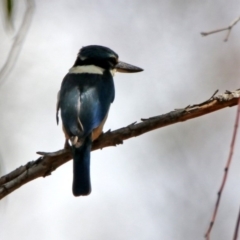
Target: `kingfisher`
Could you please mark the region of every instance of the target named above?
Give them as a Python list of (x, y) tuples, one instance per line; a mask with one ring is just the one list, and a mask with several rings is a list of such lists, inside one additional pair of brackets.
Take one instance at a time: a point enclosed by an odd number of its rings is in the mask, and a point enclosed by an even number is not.
[(113, 78), (115, 72), (130, 73), (140, 72), (144, 69), (119, 61), (118, 55), (111, 49), (103, 46), (95, 45), (91, 45), (81, 48), (77, 56), (75, 63), (63, 79), (60, 90), (58, 93), (57, 110), (57, 124), (58, 122), (58, 112), (61, 111), (62, 128), (66, 139), (65, 147), (71, 147), (73, 156), (73, 181), (72, 190), (74, 196), (85, 196), (91, 194), (90, 167), (90, 154), (93, 141), (97, 139), (102, 134), (102, 130), (108, 115), (109, 109), (111, 104), (114, 100), (115, 96), (115, 90)]

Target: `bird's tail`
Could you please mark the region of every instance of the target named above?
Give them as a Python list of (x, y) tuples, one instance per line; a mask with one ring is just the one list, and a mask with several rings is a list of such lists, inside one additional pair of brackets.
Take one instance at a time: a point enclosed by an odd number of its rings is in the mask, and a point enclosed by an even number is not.
[(74, 196), (89, 195), (91, 192), (90, 169), (90, 157), (91, 147), (92, 145), (91, 136), (86, 137), (86, 138), (81, 146), (77, 148), (77, 147), (73, 146), (73, 184), (72, 188)]

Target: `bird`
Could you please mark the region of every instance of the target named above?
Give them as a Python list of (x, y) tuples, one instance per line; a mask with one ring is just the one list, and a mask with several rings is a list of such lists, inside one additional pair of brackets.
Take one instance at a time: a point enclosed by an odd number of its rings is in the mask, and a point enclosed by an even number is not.
[(73, 65), (62, 81), (60, 89), (58, 93), (57, 102), (57, 111), (56, 116), (58, 124), (59, 118), (59, 110), (61, 115), (62, 127), (66, 141), (65, 148), (70, 147), (73, 155), (73, 178), (72, 191), (74, 196), (85, 196), (91, 194), (90, 167), (90, 154), (93, 141), (97, 139), (102, 133), (103, 127), (107, 118), (110, 106), (113, 102), (115, 97), (115, 90), (113, 77), (116, 72), (129, 73), (141, 72), (144, 69), (120, 61), (117, 53), (107, 47), (96, 45), (90, 45), (81, 48)]

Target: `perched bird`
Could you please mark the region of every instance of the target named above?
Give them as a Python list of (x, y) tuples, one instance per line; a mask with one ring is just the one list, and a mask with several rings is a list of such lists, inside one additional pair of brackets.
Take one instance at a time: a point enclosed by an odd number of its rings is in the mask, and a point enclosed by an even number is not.
[(106, 120), (111, 103), (114, 101), (115, 91), (113, 79), (114, 72), (118, 72), (131, 73), (143, 71), (143, 69), (136, 67), (118, 60), (118, 55), (113, 51), (106, 47), (95, 45), (90, 45), (80, 49), (75, 62), (73, 66), (62, 81), (61, 88), (58, 94), (57, 111), (57, 123), (58, 121), (58, 111), (61, 110), (61, 118), (67, 144), (70, 140), (73, 156), (73, 184), (72, 188), (74, 196), (86, 195), (90, 194), (91, 190), (90, 173), (90, 154), (92, 143), (102, 132), (103, 127)]

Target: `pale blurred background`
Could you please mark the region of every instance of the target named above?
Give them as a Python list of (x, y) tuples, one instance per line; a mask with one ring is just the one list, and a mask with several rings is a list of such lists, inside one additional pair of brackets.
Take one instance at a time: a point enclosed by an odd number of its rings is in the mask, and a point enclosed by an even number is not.
[[(239, 15), (239, 1), (165, 0), (137, 0), (100, 1), (82, 0), (42, 0), (36, 2), (36, 9), (31, 26), (15, 67), (0, 89), (0, 139), (1, 173), (5, 174), (26, 163), (37, 158), (36, 151), (54, 151), (63, 148), (64, 137), (60, 126), (56, 126), (55, 115), (56, 96), (63, 78), (75, 60), (78, 50), (83, 46), (94, 44), (108, 46), (118, 53), (121, 60), (144, 68), (144, 72), (137, 74), (119, 74), (115, 76), (116, 97), (104, 130), (120, 128), (140, 119), (165, 113), (169, 111), (206, 100), (218, 89), (222, 92), (226, 90), (234, 90), (240, 87), (240, 24), (235, 26), (227, 43), (223, 42), (226, 32), (213, 35), (203, 38), (199, 32), (211, 30), (227, 26)], [(92, 194), (87, 197), (74, 198), (71, 192), (72, 176), (72, 161), (61, 167), (49, 177), (37, 179), (25, 185), (11, 194), (0, 202), (0, 240), (40, 240), (44, 239), (61, 240), (93, 240), (97, 239), (134, 240), (183, 240), (202, 239), (208, 227), (228, 154), (235, 119), (236, 107), (223, 110), (186, 122), (177, 124), (125, 141), (123, 145), (93, 152), (91, 164)], [(238, 140), (229, 176), (222, 198), (218, 216), (212, 234), (212, 239), (223, 240), (232, 239), (234, 229), (240, 203), (240, 160), (239, 142)], [(0, 67), (4, 63), (13, 40), (13, 35), (7, 34), (2, 23), (0, 29)], [(24, 1), (18, 1), (14, 28), (18, 29), (24, 12)]]

